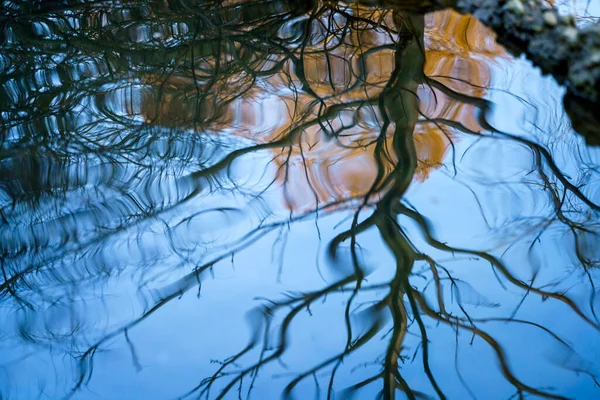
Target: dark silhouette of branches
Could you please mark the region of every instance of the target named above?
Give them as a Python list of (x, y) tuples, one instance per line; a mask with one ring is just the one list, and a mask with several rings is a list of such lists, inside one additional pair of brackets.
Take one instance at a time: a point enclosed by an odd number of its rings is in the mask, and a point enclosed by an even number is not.
[[(345, 398), (375, 385), (381, 398), (448, 397), (440, 371), (432, 361), (432, 323), (450, 327), (456, 334), (456, 353), (460, 334), (481, 342), (495, 355), (503, 377), (519, 397), (565, 398), (560, 389), (540, 388), (519, 376), (495, 331), (486, 329), (495, 322), (529, 327), (574, 353), (568, 340), (543, 323), (515, 315), (528, 296), (564, 308), (598, 332), (593, 271), (598, 262), (585, 251), (598, 232), (598, 202), (591, 191), (564, 173), (547, 145), (495, 128), (489, 121), (493, 104), (483, 96), (487, 87), (446, 75), (426, 76), (425, 17), (407, 12), (329, 2), (269, 0), (243, 1), (64, 1), (52, 2), (4, 1), (0, 23), (0, 227), (0, 302), (23, 318), (17, 339), (45, 348), (58, 349), (73, 359), (79, 370), (66, 397), (74, 396), (92, 380), (95, 356), (117, 338), (124, 337), (136, 369), (142, 368), (131, 332), (183, 295), (208, 283), (211, 271), (275, 231), (311, 219), (326, 215), (350, 216), (347, 228), (328, 240), (326, 252), (330, 266), (348, 272), (313, 290), (283, 294), (279, 300), (266, 298), (248, 314), (252, 331), (247, 346), (220, 362), (211, 377), (199, 376), (196, 387), (182, 389), (182, 398), (249, 397), (262, 374), (289, 354), (292, 327), (303, 313), (334, 295), (344, 298), (344, 342), (341, 348), (287, 380), (282, 395), (287, 398), (312, 378), (317, 388), (325, 375), (327, 399), (340, 392)], [(591, 288), (587, 309), (566, 291), (526, 277), (494, 252), (457, 246), (437, 238), (430, 220), (405, 198), (423, 168), (438, 168), (446, 151), (451, 151), (454, 177), (458, 173), (455, 142), (462, 135), (520, 144), (532, 152), (531, 186), (548, 196), (554, 209), (528, 247), (530, 252), (549, 226), (561, 226), (573, 244), (572, 251)], [(112, 278), (133, 275), (145, 306), (138, 316), (109, 329), (87, 329), (81, 316), (73, 317), (67, 333), (34, 324), (46, 309), (72, 306)], [(519, 296), (520, 302), (513, 314), (482, 316), (464, 299), (478, 291), (442, 260), (462, 256), (487, 263), (505, 292)], [(379, 284), (367, 280), (371, 266), (362, 258), (361, 239), (375, 231), (394, 259), (393, 275)], [(374, 168), (356, 173), (359, 189), (340, 189), (328, 180), (330, 167), (366, 153)], [(340, 389), (338, 375), (347, 363), (367, 351), (375, 371)], [(418, 133), (428, 125), (445, 145), (439, 159), (423, 160), (418, 150)], [(238, 176), (237, 164), (253, 156), (268, 159), (257, 183)], [(272, 109), (276, 122), (254, 121), (253, 107), (270, 107), (271, 96), (281, 101), (283, 111)], [(418, 365), (429, 387), (419, 389), (402, 371), (410, 364)], [(477, 129), (446, 109), (468, 109)], [(280, 192), (285, 207), (274, 205), (268, 196)], [(456, 360), (454, 368), (466, 390), (472, 394)], [(445, 109), (428, 111), (423, 96)], [(370, 351), (379, 339), (386, 341), (380, 354)], [(210, 234), (221, 228), (229, 234), (224, 239)], [(223, 223), (201, 224), (196, 222), (211, 217)], [(241, 234), (231, 226), (247, 219)], [(151, 291), (165, 276), (171, 282)], [(305, 181), (306, 194), (294, 189)], [(418, 343), (411, 356), (407, 342)], [(362, 303), (367, 294), (377, 299)], [(494, 300), (479, 303), (497, 306)]]

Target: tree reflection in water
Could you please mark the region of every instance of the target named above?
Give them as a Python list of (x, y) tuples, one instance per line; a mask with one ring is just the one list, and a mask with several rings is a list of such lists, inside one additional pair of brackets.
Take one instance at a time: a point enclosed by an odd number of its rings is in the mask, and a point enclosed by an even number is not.
[[(375, 389), (382, 398), (448, 396), (440, 376), (455, 375), (467, 396), (483, 373), (463, 375), (458, 359), (468, 346), (491, 350), (498, 364), (485, 365), (486, 372), (498, 369), (519, 398), (530, 395), (552, 398), (569, 397), (568, 388), (544, 379), (525, 379), (508, 357), (511, 349), (502, 345), (502, 332), (522, 324), (553, 339), (564, 370), (586, 375), (593, 387), (595, 372), (575, 350), (578, 332), (560, 329), (560, 321), (582, 321), (597, 336), (595, 270), (599, 262), (596, 154), (581, 143), (542, 131), (539, 135), (519, 135), (497, 130), (490, 121), (492, 65), (512, 62), (486, 29), (473, 19), (448, 12), (422, 16), (337, 2), (249, 1), (3, 2), (0, 110), (2, 141), (0, 169), (1, 265), (0, 299), (6, 324), (0, 330), (6, 348), (23, 349), (14, 360), (0, 360), (8, 384), (0, 385), (0, 393), (14, 391), (11, 366), (42, 350), (73, 361), (78, 371), (64, 394), (79, 396), (93, 377), (94, 357), (119, 339), (125, 339), (136, 368), (142, 369), (131, 333), (185, 294), (211, 284), (211, 273), (264, 238), (279, 232), (274, 248), (280, 248), (292, 226), (314, 219), (315, 231), (325, 246), (329, 272), (311, 288), (263, 299), (250, 313), (251, 335), (246, 346), (218, 362), (212, 377), (198, 378), (197, 387), (181, 387), (178, 396), (214, 398), (249, 395), (258, 383), (286, 369), (284, 396), (298, 395), (311, 381), (322, 396), (342, 398)], [(484, 250), (437, 237), (432, 220), (407, 198), (407, 190), (427, 180), (435, 171), (472, 193), (484, 221), (491, 217), (487, 241), (508, 240), (512, 245), (486, 244)], [(344, 302), (339, 319), (345, 334), (335, 351), (298, 370), (283, 360), (307, 315), (331, 298)], [(468, 154), (504, 147), (513, 152), (528, 149), (531, 165), (495, 181), (460, 166)], [(526, 205), (511, 221), (502, 221), (502, 199), (482, 198), (496, 189), (487, 185), (511, 189), (549, 204)], [(104, 293), (124, 282), (135, 283), (140, 304), (134, 317), (123, 315)], [(374, 232), (393, 256), (395, 267), (380, 274), (359, 243)], [(432, 335), (452, 335), (447, 360), (432, 367)], [(559, 252), (577, 266), (562, 277), (544, 264)], [(560, 140), (582, 169), (578, 176), (564, 174)], [(327, 239), (318, 220), (335, 216), (341, 227)], [(481, 269), (491, 270), (497, 282), (475, 286), (470, 274), (488, 277)], [(525, 98), (511, 97), (534, 114), (540, 111)], [(553, 319), (531, 313), (532, 304), (554, 314)], [(264, 276), (264, 281), (284, 279), (281, 267), (275, 276)], [(532, 359), (533, 368), (551, 361)]]

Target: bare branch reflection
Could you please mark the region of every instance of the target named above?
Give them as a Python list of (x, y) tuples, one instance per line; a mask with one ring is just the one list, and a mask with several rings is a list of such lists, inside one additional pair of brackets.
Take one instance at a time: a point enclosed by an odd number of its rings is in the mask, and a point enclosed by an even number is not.
[[(280, 373), (285, 381), (282, 396), (295, 397), (308, 388), (329, 399), (377, 393), (382, 398), (447, 398), (447, 376), (456, 376), (468, 395), (476, 377), (459, 363), (459, 354), (476, 342), (496, 360), (485, 369), (496, 370), (517, 397), (567, 398), (566, 388), (526, 377), (511, 361), (503, 330), (523, 326), (549, 339), (569, 360), (585, 359), (574, 346), (577, 337), (568, 337), (544, 316), (521, 311), (534, 301), (599, 335), (595, 281), (600, 257), (597, 161), (585, 146), (576, 147), (581, 175), (567, 174), (551, 133), (524, 135), (495, 128), (493, 94), (506, 95), (535, 115), (540, 111), (528, 100), (493, 88), (493, 64), (512, 62), (490, 32), (472, 18), (447, 11), (424, 16), (396, 10), (330, 1), (243, 0), (222, 1), (4, 2), (0, 26), (0, 224), (0, 303), (6, 324), (0, 334), (8, 347), (43, 349), (71, 360), (77, 371), (60, 394), (76, 398), (94, 378), (94, 359), (118, 339), (124, 340), (135, 370), (144, 370), (143, 356), (136, 348), (135, 331), (188, 292), (200, 295), (215, 271), (260, 242), (286, 232), (311, 220), (326, 252), (328, 275), (310, 289), (261, 298), (259, 307), (246, 306), (251, 333), (246, 346), (216, 361), (212, 376), (198, 376), (196, 386), (179, 388), (182, 398), (249, 397), (261, 381)], [(507, 237), (511, 245), (478, 247), (439, 237), (433, 220), (409, 199), (409, 191), (443, 175), (470, 192), (479, 208), (472, 211), (487, 224), (490, 242)], [(308, 367), (285, 364), (307, 315), (329, 301), (339, 301), (344, 343)], [(515, 156), (518, 171), (500, 172), (497, 181), (461, 165), (470, 154), (503, 148), (527, 152), (529, 165), (522, 167)], [(501, 189), (532, 197), (534, 205), (502, 223), (499, 200), (487, 195)], [(541, 241), (558, 242), (575, 267), (560, 277), (537, 259), (550, 252)], [(138, 297), (133, 316), (114, 312), (108, 288), (120, 285)], [(362, 243), (376, 236), (394, 262), (390, 272), (366, 256)], [(433, 361), (440, 348), (434, 342), (451, 335), (450, 364)], [(561, 360), (563, 371), (586, 374), (597, 384), (594, 370)], [(322, 235), (320, 221), (331, 216), (339, 222), (333, 235)], [(478, 286), (472, 269), (496, 282)], [(263, 280), (281, 280), (286, 276), (282, 269)], [(0, 369), (10, 371), (10, 364), (0, 360)]]

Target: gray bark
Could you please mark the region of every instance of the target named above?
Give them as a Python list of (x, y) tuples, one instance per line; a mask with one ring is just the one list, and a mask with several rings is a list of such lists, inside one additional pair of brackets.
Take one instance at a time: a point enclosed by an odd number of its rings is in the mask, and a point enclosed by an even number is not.
[(472, 14), (497, 33), (499, 42), (516, 55), (523, 54), (545, 73), (550, 74), (568, 90), (564, 100), (565, 108), (571, 119), (573, 128), (585, 137), (588, 144), (600, 145), (600, 23), (591, 24), (579, 29), (575, 25), (574, 16), (559, 16), (556, 10), (545, 6), (538, 0), (531, 1), (515, 0), (457, 0), (455, 6), (458, 11)]

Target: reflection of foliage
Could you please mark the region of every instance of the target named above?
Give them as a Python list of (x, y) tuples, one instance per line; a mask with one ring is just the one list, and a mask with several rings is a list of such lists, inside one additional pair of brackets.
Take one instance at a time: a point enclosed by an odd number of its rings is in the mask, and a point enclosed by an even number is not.
[[(285, 391), (288, 395), (304, 380), (326, 371), (330, 397), (335, 377), (344, 360), (351, 358), (384, 332), (387, 346), (377, 373), (348, 387), (348, 394), (379, 381), (384, 398), (393, 398), (398, 389), (412, 399), (421, 395), (402, 374), (407, 336), (418, 336), (422, 368), (435, 394), (442, 399), (445, 393), (430, 365), (428, 320), (480, 338), (494, 351), (506, 380), (522, 395), (560, 397), (551, 391), (526, 384), (511, 368), (504, 347), (483, 325), (502, 321), (533, 326), (567, 347), (567, 342), (541, 323), (512, 316), (476, 317), (460, 299), (475, 291), (440, 260), (447, 255), (463, 255), (490, 263), (501, 285), (512, 291), (560, 303), (598, 331), (593, 297), (587, 310), (559, 290), (553, 291), (534, 276), (520, 279), (498, 255), (449, 245), (436, 238), (428, 220), (404, 200), (409, 184), (427, 178), (459, 135), (512, 141), (532, 150), (538, 184), (552, 200), (554, 213), (540, 224), (530, 252), (543, 233), (558, 221), (571, 234), (577, 258), (592, 286), (598, 206), (560, 170), (548, 148), (524, 138), (496, 130), (486, 121), (491, 104), (483, 98), (490, 79), (481, 65), (502, 53), (500, 48), (459, 38), (455, 48), (442, 40), (443, 28), (456, 25), (467, 38), (471, 29), (481, 29), (471, 19), (446, 13), (431, 17), (446, 23), (426, 25), (423, 17), (330, 2), (319, 3), (267, 0), (240, 2), (201, 1), (88, 3), (68, 2), (58, 8), (47, 2), (7, 2), (1, 33), (6, 51), (0, 56), (2, 141), (0, 175), (2, 229), (0, 246), (3, 280), (0, 284), (0, 299), (18, 311), (20, 339), (41, 345), (59, 347), (79, 360), (80, 373), (75, 390), (91, 379), (93, 355), (112, 339), (123, 334), (135, 354), (128, 332), (187, 291), (198, 288), (207, 271), (274, 230), (321, 213), (350, 212), (353, 217), (349, 228), (329, 242), (328, 255), (333, 266), (342, 265), (343, 244), (348, 243), (352, 273), (318, 290), (289, 295), (284, 301), (270, 301), (253, 313), (253, 334), (246, 348), (220, 364), (215, 374), (191, 390), (188, 396), (226, 394), (235, 389), (250, 391), (261, 370), (279, 360), (289, 347), (289, 328), (302, 312), (331, 294), (345, 296), (346, 344), (340, 352), (292, 378)], [(128, 263), (140, 266), (140, 291), (172, 271), (159, 265), (177, 265), (180, 278), (165, 287), (141, 315), (109, 333), (85, 332), (82, 317), (73, 315), (66, 332), (46, 324), (41, 309), (73, 308), (86, 292), (115, 274), (126, 273)], [(185, 226), (214, 213), (229, 216), (244, 212), (235, 204), (221, 205), (231, 193), (244, 198), (244, 205), (260, 211), (258, 220), (241, 237), (182, 239)], [(388, 282), (373, 285), (364, 281), (368, 265), (361, 261), (360, 236), (375, 228), (396, 260), (395, 274)], [(258, 188), (239, 183), (233, 172), (237, 160), (267, 153), (272, 162)], [(387, 292), (359, 314), (366, 327), (355, 322), (353, 310), (367, 293)], [(251, 113), (262, 103), (282, 114), (277, 122), (254, 120)], [(265, 195), (280, 189), (290, 216), (285, 219)], [(401, 223), (402, 218), (418, 225), (429, 256)], [(417, 275), (428, 277), (427, 290), (418, 288), (414, 280)], [(167, 241), (165, 248), (152, 249), (146, 244), (158, 238)], [(454, 58), (468, 65), (466, 82)], [(455, 311), (447, 292), (459, 300)], [(258, 350), (258, 359), (247, 361)]]

